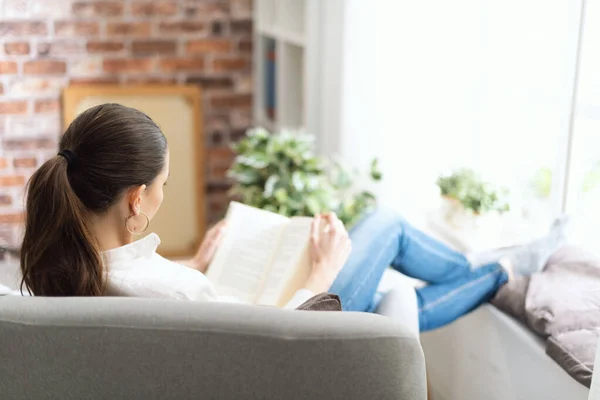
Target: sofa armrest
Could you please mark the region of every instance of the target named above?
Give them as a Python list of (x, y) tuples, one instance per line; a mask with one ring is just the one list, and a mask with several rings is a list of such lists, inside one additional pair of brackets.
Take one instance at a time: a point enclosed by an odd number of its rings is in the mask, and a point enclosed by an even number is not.
[(375, 311), (378, 314), (385, 316), (402, 325), (406, 328), (418, 339), (420, 334), (419, 328), (418, 305), (414, 287), (406, 283), (387, 292), (382, 299)]
[(71, 399), (122, 398), (135, 399), (158, 398), (278, 399), (425, 399), (425, 372), (423, 352), (418, 341), (408, 330), (381, 316), (359, 313), (297, 311), (245, 305), (125, 298), (29, 298), (0, 296), (0, 335), (4, 344), (0, 348), (0, 387), (5, 398), (52, 398)]

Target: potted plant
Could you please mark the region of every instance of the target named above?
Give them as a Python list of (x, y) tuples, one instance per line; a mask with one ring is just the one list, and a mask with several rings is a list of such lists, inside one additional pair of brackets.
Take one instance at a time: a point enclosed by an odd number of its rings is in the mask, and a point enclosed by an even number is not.
[[(321, 212), (334, 211), (349, 228), (364, 214), (375, 206), (375, 196), (369, 191), (357, 189), (355, 185), (357, 174), (344, 168), (341, 163), (314, 155), (314, 136), (286, 131), (276, 134), (272, 134), (261, 128), (248, 130), (246, 137), (232, 147), (237, 155), (227, 175), (234, 181), (230, 194), (240, 199), (243, 203), (287, 216), (310, 216)], [(375, 159), (368, 174), (373, 181), (379, 181), (381, 176)]]
[(489, 183), (484, 181), (471, 169), (460, 169), (448, 175), (443, 175), (439, 177), (436, 183), (440, 190), (441, 195), (444, 200), (443, 205), (443, 211), (446, 218), (459, 225), (463, 220), (478, 217), (483, 214), (491, 212), (503, 213), (509, 211), (509, 206), (506, 200), (507, 191), (503, 189), (498, 189)]

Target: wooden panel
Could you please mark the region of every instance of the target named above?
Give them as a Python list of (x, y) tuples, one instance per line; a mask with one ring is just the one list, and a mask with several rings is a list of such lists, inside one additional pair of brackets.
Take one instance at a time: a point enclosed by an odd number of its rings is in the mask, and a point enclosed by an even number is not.
[(158, 250), (161, 255), (172, 258), (181, 258), (192, 255), (197, 249), (206, 229), (204, 178), (204, 157), (201, 103), (201, 93), (199, 88), (175, 85), (171, 86), (96, 86), (77, 86), (66, 88), (63, 93), (63, 120), (65, 128), (81, 112), (96, 105), (106, 103), (117, 103), (138, 109), (146, 113), (160, 126), (168, 141), (170, 152), (170, 176), (167, 185), (164, 189), (164, 199), (163, 204), (150, 225), (147, 233), (156, 232), (161, 238), (162, 243)]

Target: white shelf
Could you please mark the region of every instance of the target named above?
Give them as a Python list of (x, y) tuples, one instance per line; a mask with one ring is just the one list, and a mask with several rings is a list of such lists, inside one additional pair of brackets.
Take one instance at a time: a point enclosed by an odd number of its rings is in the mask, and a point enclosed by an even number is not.
[(281, 40), (297, 46), (302, 47), (305, 45), (305, 41), (302, 35), (272, 27), (258, 27), (257, 30), (260, 34), (266, 36), (275, 40)]
[(300, 46), (304, 44), (306, 4), (306, 0), (257, 0), (255, 19), (258, 32), (264, 33), (276, 39), (281, 39)]
[[(344, 1), (322, 0), (254, 0), (254, 98), (253, 113), (254, 123), (276, 132), (280, 129), (302, 130), (317, 136), (317, 151), (334, 147), (339, 137), (341, 128), (339, 123), (342, 99), (341, 83), (342, 57), (344, 30), (343, 22), (346, 6)], [(269, 48), (275, 48), (275, 74), (271, 72), (273, 58), (267, 52)]]
[(305, 0), (277, 0), (277, 8), (276, 6), (277, 16), (276, 25), (279, 29), (284, 30), (294, 35), (303, 36), (305, 31), (305, 11), (306, 7)]
[(304, 83), (304, 48), (294, 45), (285, 43), (279, 47), (281, 48), (278, 63), (282, 71), (279, 82), (281, 90), (278, 96), (282, 101), (280, 101), (279, 117), (281, 126), (286, 128), (299, 129), (304, 128), (304, 120), (305, 122), (304, 109), (305, 90)]
[[(305, 25), (308, 19), (305, 15), (308, 11), (306, 2), (311, 0), (256, 0), (255, 15), (255, 48), (254, 52), (255, 76), (255, 85), (254, 120), (257, 125), (261, 125), (272, 131), (289, 128), (294, 130), (305, 129), (307, 125), (306, 118), (306, 77), (306, 35), (308, 31)], [(270, 53), (274, 48), (274, 63)]]

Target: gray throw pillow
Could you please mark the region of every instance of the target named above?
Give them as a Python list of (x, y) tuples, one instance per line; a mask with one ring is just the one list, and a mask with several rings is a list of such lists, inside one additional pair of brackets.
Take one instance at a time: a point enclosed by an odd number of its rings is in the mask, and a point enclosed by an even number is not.
[(499, 309), (525, 323), (525, 302), (527, 290), (529, 283), (529, 277), (520, 277), (509, 282), (500, 288), (490, 302)]
[(600, 332), (597, 330), (578, 330), (557, 335), (549, 338), (546, 349), (546, 353), (558, 363), (569, 375), (582, 384), (589, 388), (591, 384), (595, 358)]

